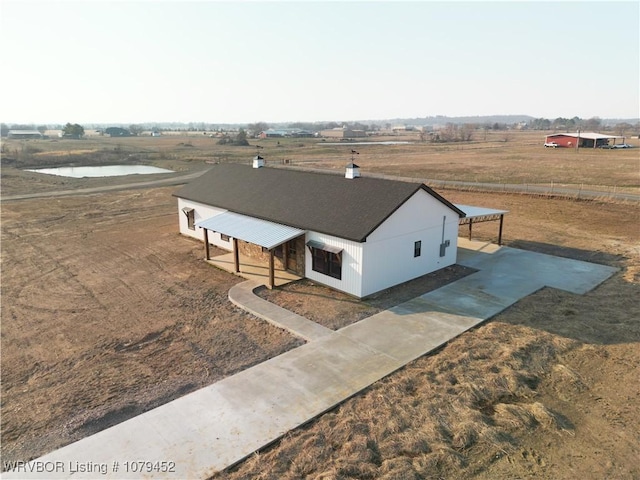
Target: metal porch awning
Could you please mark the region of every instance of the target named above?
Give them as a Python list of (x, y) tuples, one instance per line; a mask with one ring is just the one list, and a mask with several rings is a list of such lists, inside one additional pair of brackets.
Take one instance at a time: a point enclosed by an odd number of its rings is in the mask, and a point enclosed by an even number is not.
[(284, 225), (235, 213), (231, 212), (226, 212), (196, 223), (196, 226), (203, 228), (207, 230), (216, 232), (263, 247), (270, 250), (292, 239), (305, 234), (305, 230), (302, 230)]
[(508, 213), (510, 211), (493, 209), (482, 207), (459, 204), (454, 205), (466, 214), (466, 216), (460, 219), (459, 224), (464, 225), (469, 223), (472, 221), (476, 223), (487, 221), (499, 220), (500, 216)]
[(336, 254), (340, 253), (343, 249), (336, 247), (328, 245), (322, 242), (311, 240), (306, 243), (307, 247), (319, 249), (325, 251)]
[(470, 241), (472, 237), (472, 227), (474, 223), (493, 221), (499, 221), (498, 245), (502, 245), (502, 236), (504, 215), (510, 212), (505, 210), (492, 209), (483, 207), (458, 204), (454, 205), (465, 213), (465, 217), (460, 218), (459, 225), (468, 225), (469, 231), (468, 237)]

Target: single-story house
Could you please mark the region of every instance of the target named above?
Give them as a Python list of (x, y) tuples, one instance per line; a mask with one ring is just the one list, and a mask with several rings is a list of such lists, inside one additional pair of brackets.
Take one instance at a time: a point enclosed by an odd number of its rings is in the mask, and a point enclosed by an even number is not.
[[(359, 167), (352, 163), (346, 166), (346, 174), (265, 167), (263, 157), (255, 156), (253, 165), (235, 164), (218, 164), (174, 194), (178, 199), (179, 228), (181, 233), (204, 241), (207, 260), (210, 244), (231, 251), (254, 256), (267, 255), (270, 266), (272, 287), (274, 264), (317, 282), (360, 298), (456, 263), (459, 220), (465, 213), (423, 183), (360, 176)], [(239, 271), (239, 254), (235, 253), (236, 271)]]
[(607, 135), (593, 132), (582, 132), (578, 133), (562, 133), (547, 135), (545, 139), (545, 144), (554, 143), (561, 147), (575, 148), (577, 146), (581, 148), (595, 148), (607, 145), (610, 139), (612, 139), (614, 145), (617, 139), (622, 139), (624, 144), (624, 137), (620, 136)]

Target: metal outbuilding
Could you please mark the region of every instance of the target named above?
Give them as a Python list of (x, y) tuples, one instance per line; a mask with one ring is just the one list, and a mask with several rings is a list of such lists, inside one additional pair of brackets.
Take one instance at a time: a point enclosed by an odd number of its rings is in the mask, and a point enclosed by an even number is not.
[(36, 130), (9, 130), (8, 134), (8, 138), (21, 139), (42, 139), (43, 135), (40, 131)]
[(608, 144), (609, 140), (613, 140), (614, 146), (617, 140), (622, 139), (622, 143), (624, 143), (625, 137), (621, 136), (609, 135), (592, 132), (578, 132), (576, 133), (562, 133), (547, 135), (545, 139), (545, 144), (555, 143), (560, 147), (577, 148), (597, 148)]

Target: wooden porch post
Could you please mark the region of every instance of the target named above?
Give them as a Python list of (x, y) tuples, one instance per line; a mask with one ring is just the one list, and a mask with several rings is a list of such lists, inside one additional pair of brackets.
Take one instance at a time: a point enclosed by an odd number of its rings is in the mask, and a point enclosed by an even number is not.
[(234, 269), (235, 273), (239, 273), (240, 271), (239, 258), (239, 253), (238, 242), (237, 238), (233, 237), (234, 261)]
[(469, 220), (469, 229), (468, 238), (471, 242), (472, 236), (472, 228), (473, 220), (471, 217)]
[(502, 245), (502, 238), (503, 224), (504, 214), (501, 214), (500, 217), (499, 230), (498, 241), (498, 245)]
[(208, 230), (205, 228), (203, 228), (204, 233), (205, 253), (205, 258), (206, 260), (210, 260), (210, 251), (208, 239)]
[(283, 250), (283, 257), (284, 269), (285, 271), (288, 270), (288, 258), (289, 242), (285, 242), (282, 246)]
[(269, 256), (269, 289), (273, 289), (275, 285), (274, 272), (274, 251), (273, 249), (269, 251), (270, 255)]

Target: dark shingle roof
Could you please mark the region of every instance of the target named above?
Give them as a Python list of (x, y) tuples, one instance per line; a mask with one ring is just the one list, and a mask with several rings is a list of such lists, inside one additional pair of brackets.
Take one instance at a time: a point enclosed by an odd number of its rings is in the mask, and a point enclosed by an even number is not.
[(423, 189), (459, 214), (465, 215), (457, 208), (423, 184), (367, 177), (346, 180), (343, 175), (276, 168), (255, 168), (240, 164), (218, 164), (201, 176), (178, 191), (175, 196), (238, 213), (279, 223), (306, 230), (311, 230), (359, 242), (365, 241), (366, 237), (417, 191)]

